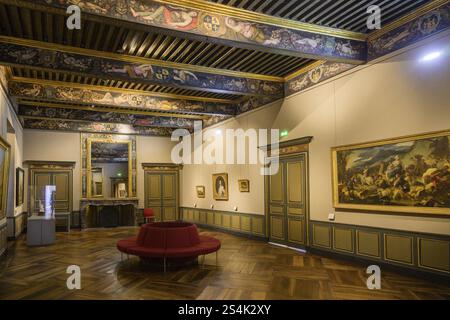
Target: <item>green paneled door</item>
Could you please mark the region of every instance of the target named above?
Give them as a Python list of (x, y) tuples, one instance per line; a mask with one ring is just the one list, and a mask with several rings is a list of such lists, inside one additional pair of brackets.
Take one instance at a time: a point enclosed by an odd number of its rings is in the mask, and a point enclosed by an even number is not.
[(152, 172), (145, 172), (145, 183), (146, 207), (153, 208), (157, 221), (172, 221), (178, 219), (178, 173)]
[(278, 172), (269, 177), (269, 217), (268, 221), (269, 225), (269, 241), (295, 247), (302, 248), (306, 246), (306, 190), (306, 172), (305, 155), (301, 155), (294, 158), (284, 159), (280, 159)]
[(40, 210), (40, 202), (44, 203), (44, 191), (46, 185), (56, 185), (55, 204), (55, 212), (71, 212), (72, 182), (71, 175), (72, 175), (71, 171), (39, 171), (31, 170), (32, 180), (32, 187), (34, 190), (32, 194), (30, 212), (36, 212)]

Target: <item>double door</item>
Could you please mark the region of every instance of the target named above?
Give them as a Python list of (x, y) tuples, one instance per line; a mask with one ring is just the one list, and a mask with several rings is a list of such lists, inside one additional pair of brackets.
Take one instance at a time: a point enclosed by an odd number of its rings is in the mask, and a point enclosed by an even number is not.
[(31, 212), (38, 212), (40, 209), (40, 203), (44, 204), (45, 198), (45, 186), (50, 185), (56, 186), (55, 201), (55, 212), (71, 212), (72, 208), (72, 170), (60, 170), (56, 171), (42, 170), (31, 170), (31, 171), (31, 199), (30, 197)]
[[(298, 248), (305, 248), (307, 244), (307, 224), (308, 220), (307, 187), (307, 163), (306, 152), (290, 158), (281, 158), (278, 160), (274, 159), (278, 164), (278, 169), (277, 173), (269, 176), (268, 205), (268, 223), (269, 241), (280, 244)], [(276, 169), (273, 164), (271, 170)]]
[(153, 208), (157, 221), (173, 221), (178, 219), (178, 172), (145, 172), (145, 203), (147, 208)]

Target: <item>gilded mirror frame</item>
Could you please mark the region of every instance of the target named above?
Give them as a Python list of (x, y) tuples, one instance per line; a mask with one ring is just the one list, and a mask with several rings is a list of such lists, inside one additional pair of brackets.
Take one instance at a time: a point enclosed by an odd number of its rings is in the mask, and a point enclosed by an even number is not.
[(91, 155), (92, 143), (99, 142), (99, 143), (120, 144), (128, 144), (128, 194), (127, 198), (131, 198), (134, 197), (133, 190), (133, 173), (132, 140), (123, 140), (104, 138), (86, 138), (86, 177), (87, 181), (86, 182), (87, 198), (100, 198), (98, 197), (92, 196), (92, 170)]
[(1, 192), (2, 192), (1, 196), (0, 219), (0, 220), (6, 217), (7, 202), (8, 196), (9, 171), (10, 161), (10, 146), (8, 142), (1, 137), (0, 138), (0, 146), (4, 151), (4, 153), (3, 174), (0, 178), (2, 181)]

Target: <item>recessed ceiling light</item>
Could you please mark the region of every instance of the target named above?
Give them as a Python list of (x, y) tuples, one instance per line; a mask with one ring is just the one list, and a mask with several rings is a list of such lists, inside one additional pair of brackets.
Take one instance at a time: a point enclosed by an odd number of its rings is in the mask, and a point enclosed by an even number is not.
[(422, 63), (423, 62), (425, 62), (437, 59), (438, 58), (442, 55), (442, 52), (438, 51), (436, 51), (434, 52), (429, 53), (425, 55), (421, 58)]

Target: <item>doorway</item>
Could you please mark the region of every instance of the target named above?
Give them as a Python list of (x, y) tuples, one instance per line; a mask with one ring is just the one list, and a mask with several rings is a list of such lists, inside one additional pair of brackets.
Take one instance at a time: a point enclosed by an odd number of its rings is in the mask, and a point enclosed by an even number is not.
[(308, 225), (308, 211), (309, 207), (308, 203), (307, 158), (307, 152), (297, 154), (286, 157), (274, 158), (271, 167), (274, 171), (278, 163), (278, 171), (267, 178), (268, 184), (267, 204), (268, 210), (268, 233), (269, 241), (278, 244), (301, 249), (305, 249), (307, 245)]

